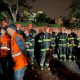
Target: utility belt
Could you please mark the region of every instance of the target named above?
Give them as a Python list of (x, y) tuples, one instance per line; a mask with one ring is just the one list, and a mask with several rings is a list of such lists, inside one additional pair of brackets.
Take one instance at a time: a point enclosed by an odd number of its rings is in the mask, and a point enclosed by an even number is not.
[(16, 57), (22, 54), (23, 53), (19, 52), (15, 54), (12, 54), (12, 57)]

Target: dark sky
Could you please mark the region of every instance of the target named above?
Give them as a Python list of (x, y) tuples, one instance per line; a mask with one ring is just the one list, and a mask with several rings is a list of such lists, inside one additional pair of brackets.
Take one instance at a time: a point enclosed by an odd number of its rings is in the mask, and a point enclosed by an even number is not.
[(46, 14), (47, 12), (48, 17), (54, 18), (62, 16), (67, 16), (69, 12), (69, 7), (71, 3), (72, 0), (36, 0), (36, 1), (32, 3), (33, 8), (30, 10), (33, 12), (35, 12), (39, 10), (43, 10)]

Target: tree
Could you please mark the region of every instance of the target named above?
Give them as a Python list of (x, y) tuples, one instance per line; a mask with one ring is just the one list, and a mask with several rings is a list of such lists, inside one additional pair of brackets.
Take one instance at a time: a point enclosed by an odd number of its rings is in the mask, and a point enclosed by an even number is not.
[(42, 11), (38, 11), (36, 17), (36, 22), (39, 23), (45, 23), (46, 21), (46, 17), (47, 15)]
[(4, 20), (7, 16), (8, 15), (9, 17), (8, 13), (9, 9), (8, 10), (7, 4), (4, 3), (3, 0), (0, 0), (0, 20)]
[(80, 0), (73, 0), (71, 5), (70, 8), (71, 8), (70, 17), (74, 17), (78, 19), (80, 18)]
[(74, 28), (75, 26), (76, 28), (80, 27), (80, 0), (73, 0), (71, 6), (70, 5), (71, 10), (69, 15), (70, 21), (70, 27)]
[(22, 6), (30, 9), (32, 7), (30, 6), (29, 6), (27, 2), (25, 1), (27, 0), (3, 0), (4, 3), (7, 4), (9, 10), (13, 21), (16, 22), (17, 15), (19, 11), (19, 7)]

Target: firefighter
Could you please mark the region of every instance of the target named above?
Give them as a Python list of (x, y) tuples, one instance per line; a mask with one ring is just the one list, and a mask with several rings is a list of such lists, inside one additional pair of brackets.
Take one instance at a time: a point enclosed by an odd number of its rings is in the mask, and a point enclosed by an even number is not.
[(72, 29), (70, 35), (69, 33), (67, 38), (68, 38), (67, 44), (68, 48), (67, 46), (68, 50), (67, 54), (68, 56), (68, 57), (66, 61), (62, 61), (61, 63), (68, 69), (74, 73), (79, 74), (80, 74), (80, 70), (78, 65), (77, 65), (75, 61), (76, 61), (77, 50), (76, 52), (77, 48), (77, 44), (78, 40), (77, 42), (77, 36)]
[(7, 28), (7, 31), (8, 33), (11, 37), (11, 53), (14, 63), (13, 70), (14, 68), (14, 80), (23, 80), (25, 69), (26, 71), (26, 67), (28, 64), (26, 60), (25, 53), (26, 52), (25, 49), (24, 40), (21, 35), (20, 35), (15, 31), (17, 30), (16, 26), (12, 23), (10, 23)]
[(35, 38), (35, 50), (34, 48), (35, 55), (35, 59), (38, 65), (40, 66), (41, 56), (40, 52), (41, 53), (42, 40), (42, 34), (44, 34), (43, 29), (44, 28), (39, 28), (39, 31)]
[(44, 32), (41, 32), (39, 42), (41, 47), (40, 52), (41, 52), (40, 55), (41, 55), (40, 64), (41, 70), (43, 70), (44, 64), (49, 70), (50, 68), (49, 67), (48, 58), (47, 60), (47, 55), (49, 50), (50, 42), (49, 29), (49, 27), (45, 27), (44, 30)]
[(77, 34), (74, 33), (74, 30), (71, 30), (71, 32), (68, 36), (68, 51), (69, 61), (73, 60), (74, 62), (76, 58), (75, 57), (77, 45)]
[(65, 28), (62, 27), (60, 31), (61, 32), (57, 34), (57, 41), (58, 49), (58, 53), (60, 60), (66, 60), (66, 55), (67, 43), (67, 34), (65, 32)]
[(24, 31), (25, 35), (26, 35), (25, 39), (26, 49), (28, 58), (29, 56), (29, 61), (30, 65), (33, 65), (34, 63), (34, 43), (35, 45), (34, 37), (33, 36), (29, 34), (29, 29), (27, 27)]
[(77, 63), (80, 69), (80, 34), (78, 34), (78, 39), (77, 37), (78, 43), (78, 48), (76, 57), (77, 57), (76, 63)]
[[(9, 53), (8, 55), (8, 50), (10, 50), (9, 43), (9, 37), (6, 33), (6, 28), (5, 27), (1, 28), (1, 29), (0, 33), (1, 31), (0, 39), (0, 43), (1, 47), (0, 48), (1, 48), (0, 53), (0, 63), (1, 65), (3, 78), (4, 78), (8, 79), (8, 57)], [(5, 80), (6, 79), (4, 79), (4, 80)]]
[(44, 42), (43, 41), (44, 37), (45, 39), (45, 33), (44, 35), (43, 29), (39, 29), (39, 32), (38, 37), (39, 35), (38, 41), (39, 45), (37, 46), (40, 46), (40, 50), (39, 61), (40, 66), (41, 70), (43, 70), (45, 59), (46, 54), (45, 51), (46, 51)]
[(49, 31), (50, 31), (50, 36), (51, 40), (50, 45), (52, 49), (52, 56), (56, 58), (58, 58), (58, 56), (55, 51), (56, 45), (56, 35), (53, 29), (51, 27)]
[(51, 69), (49, 67), (49, 56), (51, 55), (50, 52), (51, 51), (50, 46), (51, 39), (49, 30), (51, 29), (47, 26), (44, 27), (45, 38), (43, 40), (44, 44), (45, 42), (45, 46), (46, 52), (45, 50), (46, 55), (45, 66), (49, 69), (47, 70)]

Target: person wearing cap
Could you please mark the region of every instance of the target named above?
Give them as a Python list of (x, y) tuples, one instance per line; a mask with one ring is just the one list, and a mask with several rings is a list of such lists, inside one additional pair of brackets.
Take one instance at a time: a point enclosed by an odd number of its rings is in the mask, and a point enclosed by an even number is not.
[(26, 67), (28, 64), (26, 58), (24, 54), (26, 52), (25, 49), (24, 40), (21, 35), (16, 32), (17, 28), (16, 27), (12, 22), (11, 24), (9, 24), (7, 28), (7, 32), (11, 37), (11, 53), (14, 63), (13, 70), (14, 68), (14, 80), (23, 80), (24, 75), (26, 68)]
[(80, 30), (79, 30), (77, 39), (78, 43), (78, 47), (76, 57), (76, 61), (80, 69)]
[(45, 39), (45, 34), (43, 29), (41, 28), (39, 29), (38, 38), (38, 46), (40, 50), (39, 49), (40, 53), (37, 55), (39, 56), (38, 60), (39, 58), (38, 62), (39, 60), (40, 69), (43, 70), (44, 69), (45, 57), (46, 56), (45, 49), (46, 51), (45, 47), (45, 43), (43, 41), (44, 37)]
[(76, 57), (75, 59), (76, 49), (78, 45), (77, 44), (78, 41), (77, 40), (78, 36), (77, 35), (74, 31), (75, 30), (71, 30), (71, 32), (72, 33), (68, 34), (68, 56), (70, 61), (75, 61)]
[[(6, 28), (4, 26), (2, 29), (1, 27), (0, 33), (1, 31), (0, 40), (0, 66), (1, 64), (3, 78), (4, 78), (8, 79), (8, 64), (7, 66), (8, 62), (8, 54), (9, 56), (8, 51), (10, 50), (9, 41), (10, 41), (9, 37), (6, 33)], [(5, 80), (6, 79), (4, 79), (4, 80)]]
[(49, 32), (50, 28), (47, 26), (45, 26), (44, 29), (45, 39), (44, 37), (43, 41), (45, 45), (45, 52), (46, 54), (45, 65), (48, 69), (50, 69), (49, 66), (49, 62), (47, 58), (49, 56), (47, 56), (49, 53), (51, 49), (50, 48), (50, 44), (51, 40), (50, 31)]
[(49, 30), (51, 41), (50, 40), (50, 45), (52, 49), (52, 56), (56, 58), (58, 58), (58, 56), (56, 52), (55, 53), (56, 45), (56, 35), (53, 29), (51, 27)]
[(7, 21), (3, 20), (1, 23), (2, 27), (7, 27), (8, 24)]
[(36, 36), (36, 32), (33, 28), (33, 24), (29, 24), (28, 26), (30, 35), (32, 35), (34, 38)]
[[(48, 52), (50, 44), (50, 40), (49, 33), (49, 28), (45, 28), (47, 29), (44, 28), (39, 34), (39, 40), (38, 41), (41, 48), (40, 49), (40, 64), (41, 70), (43, 70), (45, 65), (46, 67), (47, 68), (49, 69), (49, 65), (46, 54)], [(45, 29), (45, 31), (43, 30)]]
[(33, 70), (34, 58), (34, 41), (35, 43), (33, 36), (29, 34), (29, 29), (27, 27), (24, 31), (25, 35), (26, 35), (25, 40), (26, 47), (27, 55), (28, 59), (29, 57), (29, 63), (31, 66)]
[(67, 34), (65, 33), (65, 29), (66, 28), (62, 27), (61, 26), (60, 31), (57, 35), (57, 43), (58, 49), (58, 53), (60, 60), (64, 60), (62, 61), (66, 60), (66, 54), (67, 50), (66, 52), (67, 46)]

